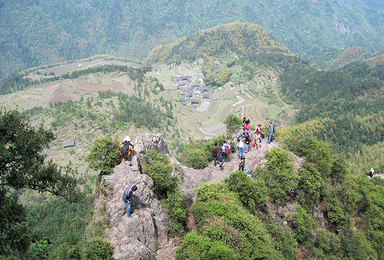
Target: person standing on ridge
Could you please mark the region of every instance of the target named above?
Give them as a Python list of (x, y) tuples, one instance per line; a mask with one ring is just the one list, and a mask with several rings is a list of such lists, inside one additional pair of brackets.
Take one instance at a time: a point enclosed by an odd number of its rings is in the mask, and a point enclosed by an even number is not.
[(248, 153), (250, 150), (250, 145), (251, 139), (250, 134), (247, 130), (246, 132), (245, 130), (243, 138), (245, 139), (245, 153)]
[(122, 199), (126, 208), (126, 212), (128, 217), (131, 217), (132, 209), (131, 211), (132, 203), (132, 196), (133, 192), (137, 191), (137, 189), (138, 189), (136, 185), (132, 185), (134, 186), (127, 187), (122, 196)]
[(250, 120), (249, 119), (245, 119), (245, 122), (243, 118), (243, 129), (249, 133), (250, 133)]
[(224, 163), (223, 160), (222, 154), (219, 152), (217, 155), (217, 160), (220, 170), (222, 171), (224, 167), (223, 164)]
[(243, 154), (240, 158), (239, 166), (239, 170), (244, 171), (245, 163), (245, 157)]
[(218, 157), (217, 156), (219, 152), (220, 154), (222, 149), (219, 145), (218, 147), (218, 143), (216, 142), (215, 142), (214, 146), (211, 151), (212, 151), (212, 155), (214, 160), (214, 166), (216, 166)]
[(261, 123), (260, 125), (259, 123), (255, 130), (255, 135), (260, 134), (260, 144), (263, 137), (263, 131), (261, 127)]
[(238, 158), (241, 158), (242, 154), (243, 156), (244, 143), (244, 139), (245, 138), (241, 137), (238, 143)]
[(224, 161), (226, 162), (230, 161), (228, 159), (228, 155), (230, 152), (231, 147), (230, 144), (229, 144), (225, 141), (223, 141), (222, 150), (221, 154), (222, 154)]
[(267, 144), (270, 144), (271, 143), (273, 139), (273, 135), (275, 131), (274, 127), (271, 121), (268, 123), (269, 127), (269, 135)]
[(121, 157), (128, 160), (131, 159), (132, 151), (134, 151), (134, 147), (129, 136), (126, 136), (120, 146), (120, 150), (119, 152)]

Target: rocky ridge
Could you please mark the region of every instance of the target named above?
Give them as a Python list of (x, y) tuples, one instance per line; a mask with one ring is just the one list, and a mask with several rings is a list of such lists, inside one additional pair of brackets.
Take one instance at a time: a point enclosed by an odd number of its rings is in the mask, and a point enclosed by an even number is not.
[[(167, 227), (170, 223), (169, 217), (151, 188), (153, 184), (152, 179), (141, 171), (140, 160), (147, 150), (153, 149), (163, 154), (167, 154), (174, 168), (173, 175), (183, 180), (180, 185), (180, 190), (190, 206), (193, 202), (196, 194), (196, 188), (201, 184), (208, 182), (221, 182), (233, 172), (238, 169), (238, 161), (233, 153), (229, 162), (225, 163), (222, 171), (211, 163), (207, 168), (200, 170), (192, 169), (182, 165), (173, 157), (169, 153), (167, 144), (160, 134), (151, 135), (147, 134), (139, 134), (132, 139), (135, 146), (135, 154), (130, 162), (126, 161), (115, 167), (114, 172), (110, 175), (103, 176), (100, 186), (100, 191), (96, 198), (95, 205), (95, 212), (102, 211), (103, 217), (109, 219), (109, 228), (106, 233), (113, 250), (113, 259), (152, 259), (168, 259), (173, 258), (174, 252), (179, 243), (177, 238), (170, 238)], [(246, 169), (253, 169), (260, 166), (265, 159), (266, 152), (274, 147), (280, 147), (280, 143), (274, 142), (268, 145), (264, 143), (259, 151), (252, 150), (246, 154)], [(134, 211), (132, 218), (126, 217), (125, 208), (121, 198), (122, 194), (127, 187), (135, 184), (139, 187), (133, 196)], [(190, 214), (187, 223), (187, 230), (195, 230), (193, 218)], [(302, 164), (302, 158), (294, 157), (296, 171)], [(279, 219), (284, 219), (287, 212), (280, 210)]]

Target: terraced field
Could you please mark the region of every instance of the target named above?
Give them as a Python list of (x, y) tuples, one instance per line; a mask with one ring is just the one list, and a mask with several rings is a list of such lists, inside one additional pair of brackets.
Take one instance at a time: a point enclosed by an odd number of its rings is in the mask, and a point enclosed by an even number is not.
[[(223, 121), (229, 113), (233, 113), (241, 117), (245, 116), (250, 118), (253, 127), (260, 122), (265, 130), (268, 121), (272, 120), (278, 128), (287, 125), (296, 112), (293, 107), (284, 103), (278, 95), (278, 72), (271, 70), (260, 70), (253, 80), (237, 86), (230, 82), (219, 88), (214, 88), (209, 101), (204, 101), (200, 106), (195, 107), (176, 101), (178, 96), (178, 88), (173, 82), (173, 77), (179, 75), (192, 75), (197, 81), (197, 75), (201, 73), (201, 64), (182, 64), (178, 66), (163, 65), (150, 71), (147, 76), (157, 77), (166, 90), (159, 93), (165, 100), (172, 101), (179, 131), (181, 140), (186, 141), (190, 138), (194, 139), (201, 138), (209, 138), (226, 133), (226, 127)], [(134, 94), (134, 82), (124, 73), (98, 73), (88, 75), (75, 79), (69, 79), (52, 82), (11, 94), (0, 96), (0, 105), (9, 109), (28, 109), (39, 106), (48, 108), (53, 103), (80, 99), (81, 97), (96, 96), (99, 91), (107, 91), (120, 92), (130, 95)], [(100, 130), (92, 129), (74, 119), (68, 126), (54, 131), (56, 138), (50, 149), (52, 153), (48, 158), (54, 158), (63, 166), (70, 161), (82, 164), (81, 158), (85, 156), (90, 145), (94, 139), (104, 135)], [(62, 141), (76, 139), (76, 149), (69, 151), (62, 148)], [(45, 122), (46, 127), (50, 127), (51, 120), (41, 115), (33, 121)], [(122, 130), (110, 135), (120, 137), (126, 134)], [(137, 129), (132, 128), (129, 130), (133, 135)], [(109, 113), (108, 108), (100, 112)]]

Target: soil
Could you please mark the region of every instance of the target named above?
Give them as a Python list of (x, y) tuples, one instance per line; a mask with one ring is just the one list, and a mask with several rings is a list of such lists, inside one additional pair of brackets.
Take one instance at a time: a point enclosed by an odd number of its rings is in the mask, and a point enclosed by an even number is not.
[[(281, 144), (277, 142), (272, 142), (269, 144), (267, 144), (265, 138), (262, 143), (259, 151), (252, 148), (250, 152), (244, 154), (246, 159), (245, 167), (244, 169), (252, 170), (258, 167), (264, 167), (264, 163), (266, 160), (265, 156), (268, 151), (275, 147), (283, 148)], [(224, 163), (224, 169), (221, 171), (218, 166), (213, 166), (213, 161), (210, 166), (212, 173), (212, 177), (211, 182), (221, 182), (233, 172), (238, 170), (239, 163), (239, 159), (237, 159), (237, 155), (238, 154), (234, 153), (230, 155), (230, 161)], [(296, 172), (302, 167), (304, 160), (301, 158), (291, 153), (293, 157), (294, 163), (294, 171)]]

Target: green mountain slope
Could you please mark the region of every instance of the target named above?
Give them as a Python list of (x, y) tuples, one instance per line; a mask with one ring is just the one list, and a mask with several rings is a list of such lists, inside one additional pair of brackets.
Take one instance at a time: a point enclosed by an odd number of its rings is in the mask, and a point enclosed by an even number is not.
[[(251, 173), (235, 172), (222, 183), (199, 186), (195, 203), (183, 205), (183, 197), (168, 196), (166, 203), (173, 208), (172, 215), (174, 219), (189, 210), (194, 218), (195, 231), (189, 232), (184, 222), (177, 228), (186, 234), (175, 254), (175, 259), (196, 258), (212, 258), (253, 259), (257, 256), (264, 259), (370, 259), (382, 259), (384, 249), (383, 180), (377, 177), (370, 179), (364, 176), (369, 166), (382, 171), (384, 119), (384, 72), (382, 66), (369, 66), (363, 62), (350, 63), (334, 71), (319, 70), (303, 59), (292, 54), (257, 26), (240, 23), (235, 23), (202, 32), (173, 44), (159, 47), (150, 60), (158, 62), (153, 68), (130, 65), (101, 65), (64, 72), (56, 77), (45, 75), (47, 68), (31, 71), (28, 76), (10, 77), (8, 82), (3, 82), (4, 94), (0, 96), (0, 104), (8, 108), (26, 109), (34, 124), (43, 121), (45, 128), (51, 128), (57, 138), (50, 146), (48, 156), (64, 166), (70, 160), (80, 173), (88, 176), (92, 174), (84, 159), (89, 153), (93, 141), (103, 136), (133, 136), (140, 132), (162, 132), (169, 142), (172, 153), (179, 154), (184, 149), (206, 164), (210, 164), (212, 140), (194, 140), (212, 136), (205, 134), (210, 126), (216, 137), (224, 126), (220, 125), (229, 113), (250, 117), (253, 127), (258, 123), (265, 125), (271, 119), (277, 127), (276, 139), (285, 146), (284, 150), (276, 141), (271, 145), (261, 144), (264, 151), (269, 150), (257, 166), (251, 168), (251, 156), (247, 152), (247, 165)], [(31, 235), (31, 243), (24, 245), (32, 259), (41, 254), (59, 256), (66, 259), (80, 257), (82, 242), (89, 238), (89, 232), (101, 235), (110, 230), (108, 217), (97, 223), (90, 222), (91, 202), (76, 206), (40, 196), (25, 196), (27, 201), (37, 203), (27, 209), (32, 222), (26, 234)], [(180, 100), (180, 87), (172, 80), (178, 76), (191, 76), (188, 85), (205, 82), (207, 77), (197, 78), (208, 68), (225, 68), (226, 81), (211, 87), (209, 100), (204, 105), (196, 106)], [(84, 189), (90, 196), (95, 188), (96, 178), (84, 178)], [(174, 168), (160, 162), (152, 171), (163, 173)], [(76, 148), (62, 149), (62, 142), (68, 140), (76, 140)], [(237, 166), (236, 154), (232, 154), (231, 165)], [(76, 68), (79, 61), (65, 67)], [(174, 169), (180, 173), (182, 167), (178, 164)], [(40, 82), (25, 79), (40, 77)], [(85, 230), (86, 223), (90, 223), (91, 230)], [(17, 87), (19, 91), (9, 88), (7, 84)], [(189, 184), (190, 179), (186, 178), (181, 183)], [(59, 230), (66, 230), (64, 237)], [(381, 57), (378, 51), (373, 57)], [(253, 154), (262, 154), (252, 149)], [(177, 63), (168, 65), (161, 62)]]
[(222, 24), (239, 21), (259, 24), (293, 52), (311, 60), (316, 64), (323, 66), (338, 55), (344, 47), (361, 46), (370, 53), (380, 48), (384, 33), (380, 27), (383, 23), (383, 4), (378, 1), (366, 0), (338, 1), (297, 0), (289, 2), (283, 0), (265, 1), (238, 0), (234, 1), (211, 0), (207, 1), (200, 0), (170, 1), (160, 0), (136, 1), (98, 0), (79, 1), (39, 0), (31, 1), (19, 0), (13, 1), (8, 0), (0, 2), (0, 75), (34, 66), (87, 57), (97, 54), (108, 54), (136, 58), (144, 58), (154, 46), (169, 43), (183, 36), (190, 36), (199, 30), (213, 27)]
[(231, 59), (245, 56), (254, 55), (258, 53), (271, 53), (292, 54), (288, 49), (280, 43), (276, 41), (263, 29), (259, 26), (251, 24), (241, 23), (232, 23), (213, 28), (205, 31), (201, 31), (189, 38), (183, 38), (175, 42), (168, 45), (158, 46), (153, 49), (145, 61), (150, 64), (153, 63), (180, 63), (184, 61), (191, 62), (206, 55), (221, 58)]

